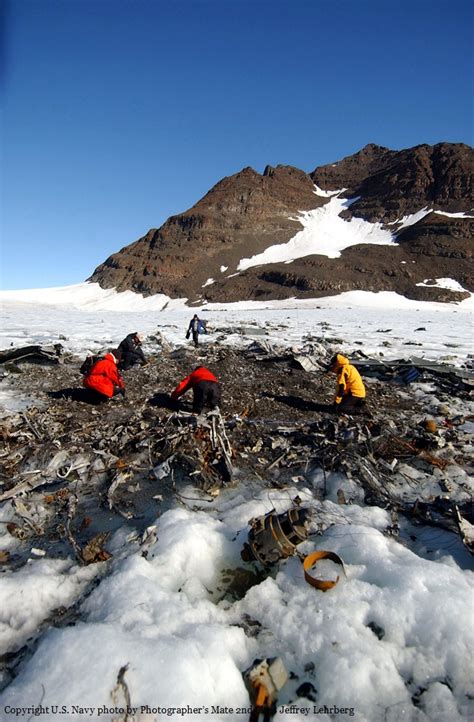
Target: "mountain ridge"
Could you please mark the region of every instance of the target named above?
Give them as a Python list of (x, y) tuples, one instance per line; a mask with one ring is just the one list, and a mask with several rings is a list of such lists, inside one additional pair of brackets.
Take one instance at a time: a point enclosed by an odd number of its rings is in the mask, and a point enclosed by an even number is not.
[[(469, 291), (474, 291), (472, 264), (472, 238), (474, 234), (474, 218), (467, 217), (472, 205), (474, 150), (465, 144), (438, 143), (397, 151), (371, 144), (338, 162), (319, 167), (309, 174), (290, 165), (266, 166), (262, 175), (249, 166), (220, 180), (190, 209), (172, 216), (158, 229), (152, 228), (141, 238), (112, 255), (96, 268), (88, 280), (97, 282), (104, 288), (135, 291), (146, 296), (161, 293), (171, 297), (187, 297), (191, 303), (296, 297), (315, 297), (350, 290), (394, 290), (411, 298), (435, 300), (460, 300), (462, 293), (416, 285), (432, 278), (453, 278)], [(354, 219), (361, 219), (398, 233), (395, 246), (377, 246), (357, 243), (345, 248), (337, 259), (313, 252), (294, 260), (256, 266), (238, 271), (239, 261), (261, 254), (271, 246), (286, 244), (304, 229), (304, 214), (311, 214), (329, 203), (331, 192), (343, 189), (345, 197), (353, 199), (339, 215), (350, 225)], [(405, 228), (401, 220), (424, 209), (420, 219)], [(435, 211), (465, 216), (438, 215)]]

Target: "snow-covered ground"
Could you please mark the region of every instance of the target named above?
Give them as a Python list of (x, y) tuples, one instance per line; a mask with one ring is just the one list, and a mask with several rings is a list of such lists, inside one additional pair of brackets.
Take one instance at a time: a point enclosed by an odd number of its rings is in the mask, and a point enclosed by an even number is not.
[[(117, 345), (126, 333), (136, 330), (146, 335), (158, 330), (173, 344), (182, 343), (190, 317), (196, 312), (208, 320), (209, 328), (236, 328), (237, 334), (227, 333), (226, 343), (244, 345), (249, 341), (238, 332), (242, 326), (258, 326), (264, 329), (270, 342), (289, 345), (300, 343), (308, 334), (338, 337), (347, 352), (361, 347), (366, 354), (381, 354), (388, 359), (417, 356), (433, 359), (443, 358), (460, 364), (472, 350), (472, 319), (474, 300), (472, 296), (456, 304), (417, 302), (390, 292), (373, 292), (353, 291), (330, 297), (311, 300), (291, 299), (267, 302), (245, 301), (227, 304), (211, 303), (191, 309), (185, 305), (185, 299), (173, 300), (161, 295), (145, 298), (131, 292), (117, 293), (114, 289), (104, 290), (94, 283), (83, 283), (61, 288), (0, 292), (0, 349), (20, 345), (60, 342), (69, 350), (79, 353)], [(451, 279), (436, 279), (440, 287), (458, 288)], [(420, 344), (420, 349), (408, 347), (410, 343)], [(213, 343), (212, 336), (202, 341)], [(436, 283), (426, 279), (425, 284)]]
[[(453, 534), (432, 528), (420, 533), (416, 544), (405, 544), (382, 533), (391, 524), (389, 511), (355, 504), (339, 506), (331, 492), (318, 511), (335, 525), (302, 546), (302, 550), (329, 549), (344, 558), (346, 574), (335, 588), (324, 594), (306, 584), (298, 558), (283, 561), (274, 572), (235, 601), (221, 597), (222, 577), (242, 565), (240, 554), (249, 519), (272, 509), (287, 510), (294, 496), (312, 499), (312, 487), (305, 482), (282, 488), (260, 487), (255, 479), (245, 479), (238, 487), (226, 490), (203, 510), (171, 509), (156, 520), (157, 540), (147, 546), (148, 556), (127, 527), (117, 530), (108, 546), (114, 557), (108, 562), (79, 569), (75, 561), (33, 556), (24, 568), (0, 575), (0, 655), (14, 652), (37, 635), (37, 648), (0, 695), (0, 719), (87, 720), (199, 720), (203, 722), (242, 722), (248, 719), (249, 698), (241, 674), (256, 658), (281, 656), (292, 677), (281, 693), (274, 722), (356, 719), (360, 721), (415, 722), (473, 719), (474, 687), (472, 682), (473, 618), (473, 577), (471, 558)], [(0, 349), (33, 343), (59, 342), (78, 354), (114, 346), (128, 333), (136, 330), (148, 335), (159, 330), (171, 344), (182, 344), (190, 316), (197, 310), (215, 330), (203, 342), (225, 334), (224, 343), (245, 347), (252, 339), (252, 329), (262, 329), (268, 342), (295, 346), (310, 335), (337, 338), (340, 348), (386, 359), (420, 357), (464, 366), (472, 352), (472, 298), (457, 305), (418, 303), (389, 293), (371, 294), (355, 292), (327, 299), (267, 303), (209, 304), (202, 309), (190, 309), (165, 297), (147, 299), (100, 289), (93, 283), (62, 289), (1, 293)], [(0, 551), (21, 543), (5, 532), (13, 511), (9, 501), (0, 505)], [(78, 622), (55, 629), (48, 620), (56, 609), (76, 604)], [(430, 388), (414, 385), (418, 397), (435, 403)], [(0, 403), (11, 404), (7, 381), (0, 384)], [(302, 683), (313, 685), (312, 700), (296, 692)], [(123, 666), (130, 699), (116, 677)], [(199, 492), (190, 485), (187, 496), (199, 498)]]

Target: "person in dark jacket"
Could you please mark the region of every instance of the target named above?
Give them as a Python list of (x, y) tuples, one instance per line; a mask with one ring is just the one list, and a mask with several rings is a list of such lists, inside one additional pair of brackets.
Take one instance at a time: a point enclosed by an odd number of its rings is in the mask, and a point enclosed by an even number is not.
[(121, 357), (121, 353), (118, 349), (108, 353), (93, 365), (83, 380), (84, 387), (92, 391), (99, 396), (100, 400), (106, 400), (120, 393), (125, 397), (125, 387), (124, 382), (118, 371), (117, 365)]
[(142, 343), (142, 339), (138, 333), (134, 332), (127, 335), (125, 339), (122, 340), (118, 347), (122, 354), (121, 361), (119, 367), (122, 370), (127, 370), (132, 366), (136, 364), (145, 365), (147, 362), (143, 351), (141, 347)]
[(220, 403), (221, 397), (220, 387), (217, 378), (205, 367), (199, 366), (187, 377), (181, 381), (171, 395), (171, 399), (176, 400), (190, 389), (193, 389), (193, 413), (199, 414), (205, 406), (215, 409)]
[(199, 333), (202, 327), (202, 323), (196, 313), (191, 320), (186, 334), (186, 338), (189, 338), (190, 334), (192, 334), (193, 341), (195, 346), (198, 347), (199, 337)]

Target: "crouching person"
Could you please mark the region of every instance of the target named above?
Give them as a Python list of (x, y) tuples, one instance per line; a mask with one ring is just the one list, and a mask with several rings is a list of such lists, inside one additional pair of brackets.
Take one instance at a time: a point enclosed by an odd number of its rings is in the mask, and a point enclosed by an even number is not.
[(125, 396), (125, 388), (123, 380), (118, 371), (117, 366), (121, 357), (121, 353), (118, 349), (108, 353), (101, 359), (92, 365), (83, 381), (83, 386), (96, 394), (98, 399), (104, 401), (118, 394)]
[(190, 389), (193, 389), (193, 413), (200, 414), (204, 407), (215, 408), (220, 404), (221, 398), (220, 386), (216, 377), (205, 367), (199, 366), (187, 377), (181, 381), (171, 395), (171, 400), (176, 400)]
[(335, 407), (338, 413), (360, 413), (365, 406), (366, 390), (360, 374), (354, 366), (350, 364), (348, 359), (341, 354), (336, 354), (330, 361), (328, 369), (337, 375), (336, 386), (336, 393), (334, 401)]
[(123, 339), (119, 345), (118, 349), (122, 354), (119, 366), (120, 370), (127, 370), (135, 364), (146, 365), (147, 361), (141, 346), (142, 346), (142, 337), (136, 332), (127, 335), (125, 339)]

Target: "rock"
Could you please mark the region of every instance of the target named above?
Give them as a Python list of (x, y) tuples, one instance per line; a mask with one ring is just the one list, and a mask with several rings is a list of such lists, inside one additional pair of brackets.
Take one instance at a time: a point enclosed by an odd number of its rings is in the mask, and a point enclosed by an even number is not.
[[(266, 167), (263, 176), (250, 167), (223, 179), (189, 210), (170, 218), (158, 229), (151, 229), (145, 236), (111, 256), (95, 270), (89, 279), (106, 288), (130, 290), (147, 295), (162, 293), (172, 297), (186, 297), (194, 304), (202, 300), (225, 302), (247, 299), (261, 300), (326, 296), (352, 290), (393, 291), (413, 299), (460, 302), (468, 293), (416, 285), (428, 278), (454, 278), (468, 291), (474, 291), (472, 256), (473, 219), (430, 213), (418, 222), (399, 230), (397, 246), (354, 245), (344, 250), (337, 260), (314, 254), (288, 263), (271, 263), (236, 273), (239, 261), (262, 252), (271, 245), (285, 243), (303, 228), (297, 214), (325, 205), (329, 200), (314, 193), (314, 183), (325, 189), (347, 188), (347, 197), (359, 197), (343, 213), (345, 218), (360, 217), (372, 222), (391, 223), (424, 208), (452, 213), (468, 212), (471, 208), (473, 149), (463, 144), (438, 143), (396, 151), (370, 144), (357, 153), (338, 162), (318, 168), (310, 174), (289, 166)], [(386, 226), (395, 233), (399, 225)], [(209, 278), (215, 279), (211, 285), (205, 285)]]
[(14, 362), (7, 362), (3, 364), (3, 368), (8, 372), (10, 373), (19, 374), (23, 373), (23, 369), (18, 365)]
[(90, 279), (105, 288), (115, 287), (118, 291), (130, 289), (145, 295), (160, 293), (176, 297), (188, 296), (191, 300), (214, 293), (213, 286), (201, 288), (209, 277), (216, 279), (222, 277), (221, 266), (235, 268), (241, 258), (263, 251), (269, 244), (287, 242), (302, 226), (292, 218), (300, 211), (312, 209), (324, 204), (325, 200), (316, 196), (311, 178), (301, 170), (287, 166), (279, 166), (266, 175), (261, 175), (251, 168), (245, 168), (238, 173), (222, 180), (187, 212), (169, 218), (160, 229), (151, 229), (147, 235), (110, 257), (94, 271)]
[(400, 151), (394, 151), (371, 143), (357, 153), (338, 162), (318, 168), (310, 174), (315, 183), (325, 189), (348, 188), (347, 197), (358, 197), (348, 210), (347, 215), (362, 217), (370, 221), (391, 222), (425, 208), (437, 208), (449, 212), (467, 212), (466, 200), (472, 197), (473, 189), (472, 185), (473, 150), (470, 146), (460, 143), (440, 143), (433, 146), (424, 144)]
[(293, 359), (295, 365), (300, 367), (306, 371), (321, 371), (324, 364), (320, 362), (320, 360), (312, 356), (300, 354), (301, 355), (295, 355)]
[[(27, 346), (16, 348), (9, 350), (0, 351), (0, 365), (12, 361), (16, 361), (15, 365), (22, 362), (46, 364), (58, 364), (60, 361), (59, 357), (63, 348), (60, 343), (53, 345), (42, 347), (38, 345)], [(10, 370), (13, 370), (12, 365), (10, 363)], [(17, 367), (14, 372), (19, 372)]]
[(268, 335), (268, 332), (260, 327), (256, 326), (241, 326), (239, 329), (239, 333), (242, 335), (259, 336), (263, 336)]

